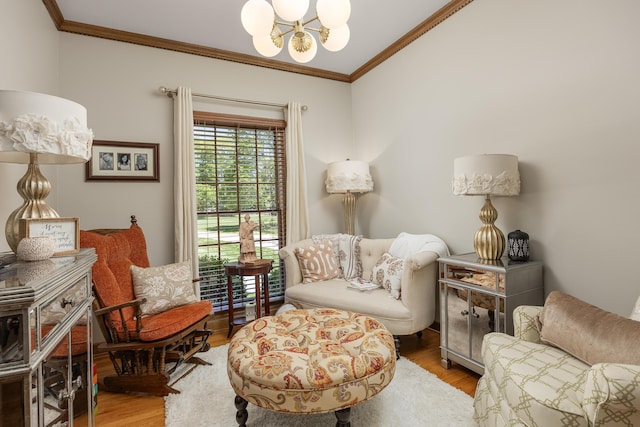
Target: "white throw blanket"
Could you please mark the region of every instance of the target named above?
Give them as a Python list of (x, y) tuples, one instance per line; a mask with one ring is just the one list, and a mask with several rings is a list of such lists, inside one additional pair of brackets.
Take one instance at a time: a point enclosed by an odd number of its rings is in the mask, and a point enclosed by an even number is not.
[(449, 256), (450, 254), (449, 250), (444, 241), (436, 236), (429, 234), (416, 235), (403, 232), (401, 232), (390, 246), (389, 253), (395, 257), (405, 259), (409, 256), (424, 251), (430, 251), (438, 253), (439, 257)]

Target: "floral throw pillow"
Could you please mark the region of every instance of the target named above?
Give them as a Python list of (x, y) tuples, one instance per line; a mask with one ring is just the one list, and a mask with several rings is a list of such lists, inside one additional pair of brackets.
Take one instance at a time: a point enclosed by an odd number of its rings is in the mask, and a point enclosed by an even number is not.
[(374, 266), (372, 272), (372, 281), (388, 290), (393, 298), (400, 299), (401, 279), (404, 266), (404, 260), (393, 256), (388, 253), (384, 253)]
[(187, 260), (182, 262), (163, 266), (143, 268), (132, 265), (131, 272), (133, 281), (134, 291), (136, 298), (146, 298), (146, 302), (141, 305), (141, 308), (143, 316), (156, 314), (178, 306), (184, 305), (199, 301), (194, 291), (192, 279), (193, 279), (191, 261)]
[(303, 278), (303, 283), (309, 283), (332, 279), (340, 276), (340, 270), (332, 248), (332, 243), (328, 241), (325, 243), (295, 248), (295, 252)]

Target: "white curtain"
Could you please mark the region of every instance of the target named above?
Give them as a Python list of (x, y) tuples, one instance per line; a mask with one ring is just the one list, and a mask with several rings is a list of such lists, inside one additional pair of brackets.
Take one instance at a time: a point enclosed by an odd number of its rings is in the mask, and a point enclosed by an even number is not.
[(301, 106), (295, 102), (290, 102), (285, 109), (285, 114), (287, 123), (286, 134), (287, 178), (286, 235), (286, 245), (310, 237), (309, 225), (307, 195), (306, 172), (304, 157), (303, 140), (301, 116)]
[[(191, 88), (178, 87), (176, 96), (174, 98), (174, 194), (175, 242), (175, 261), (179, 262), (191, 259), (194, 277), (199, 277), (198, 266), (196, 194), (193, 130), (193, 110)], [(199, 286), (195, 286), (196, 290), (199, 298)]]

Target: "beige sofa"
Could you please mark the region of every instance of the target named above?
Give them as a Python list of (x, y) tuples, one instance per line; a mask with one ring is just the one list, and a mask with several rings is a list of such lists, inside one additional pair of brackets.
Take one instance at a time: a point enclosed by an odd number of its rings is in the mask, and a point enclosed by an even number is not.
[(545, 307), (519, 306), (514, 311), (515, 337), (501, 333), (490, 333), (484, 337), (482, 350), (485, 372), (477, 386), (474, 403), (474, 417), (480, 427), (509, 426), (629, 426), (640, 425), (640, 355), (637, 351), (637, 343), (640, 338), (640, 323), (599, 309), (560, 293), (552, 292), (545, 303)]
[[(381, 288), (370, 291), (361, 291), (347, 287), (348, 282), (343, 279), (334, 279), (312, 283), (302, 283), (303, 279), (299, 264), (294, 251), (296, 247), (305, 247), (315, 244), (311, 238), (280, 248), (279, 255), (284, 262), (286, 275), (285, 301), (300, 304), (304, 308), (320, 308), (325, 307), (358, 312), (372, 317), (383, 323), (396, 338), (396, 346), (400, 345), (396, 336), (418, 333), (433, 323), (436, 313), (436, 289), (439, 253), (428, 251), (420, 252), (405, 258), (405, 266), (402, 272), (400, 300), (392, 298), (387, 290)], [(360, 258), (362, 265), (362, 278), (370, 279), (375, 264), (386, 251), (387, 253), (395, 239), (369, 239), (363, 238), (360, 242)]]

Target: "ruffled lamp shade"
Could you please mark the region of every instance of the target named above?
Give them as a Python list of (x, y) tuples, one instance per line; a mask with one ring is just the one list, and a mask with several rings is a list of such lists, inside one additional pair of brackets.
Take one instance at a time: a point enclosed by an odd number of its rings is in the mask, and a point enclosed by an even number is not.
[(328, 165), (327, 174), (327, 178), (325, 182), (327, 192), (332, 194), (335, 193), (344, 193), (343, 202), (345, 213), (345, 229), (347, 234), (354, 234), (355, 230), (355, 208), (356, 200), (353, 193), (364, 193), (372, 191), (374, 184), (369, 171), (369, 164), (363, 161), (346, 160), (332, 163)]
[(15, 253), (19, 239), (19, 220), (23, 218), (45, 218), (58, 217), (57, 212), (47, 205), (44, 200), (49, 194), (51, 187), (50, 183), (40, 172), (38, 163), (53, 164), (80, 163), (86, 162), (91, 156), (91, 147), (93, 140), (93, 133), (87, 126), (87, 111), (83, 106), (67, 99), (40, 93), (6, 90), (0, 90), (0, 162), (19, 163), (29, 163), (27, 173), (18, 181), (17, 190), (24, 200), (24, 204), (12, 213), (6, 223), (5, 232), (9, 246)]

